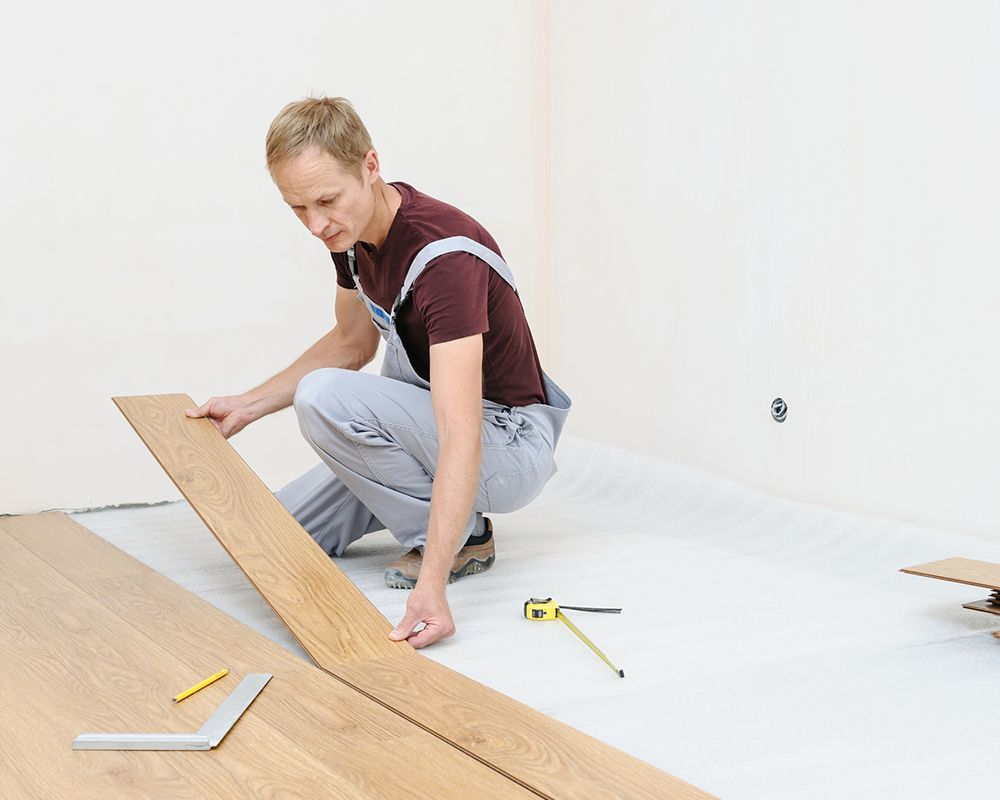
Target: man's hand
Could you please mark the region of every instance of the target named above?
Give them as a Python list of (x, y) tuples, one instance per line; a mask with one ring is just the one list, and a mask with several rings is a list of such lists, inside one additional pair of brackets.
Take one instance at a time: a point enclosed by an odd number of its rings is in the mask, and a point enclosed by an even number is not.
[(227, 439), (237, 433), (262, 415), (244, 395), (238, 396), (214, 397), (196, 409), (187, 409), (185, 413), (189, 418), (208, 418), (220, 433)]
[[(394, 630), (390, 632), (389, 638), (396, 641), (407, 640), (414, 648), (419, 649), (435, 642), (452, 636), (456, 630), (446, 598), (444, 586), (437, 588), (425, 587), (419, 581), (408, 598), (406, 614)], [(413, 629), (421, 623), (426, 624), (423, 629), (415, 633)]]

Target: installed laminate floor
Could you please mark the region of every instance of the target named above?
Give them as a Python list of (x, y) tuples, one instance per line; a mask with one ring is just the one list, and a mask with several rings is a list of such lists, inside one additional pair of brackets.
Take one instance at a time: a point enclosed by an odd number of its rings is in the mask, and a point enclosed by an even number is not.
[[(899, 568), (956, 555), (1000, 562), (1000, 546), (963, 536), (781, 500), (674, 464), (566, 437), (559, 448), (560, 471), (535, 503), (515, 514), (494, 516), (499, 557), (493, 569), (448, 588), (459, 634), (423, 654), (728, 800), (743, 798), (925, 798), (990, 796), (995, 787), (991, 757), (1000, 741), (995, 722), (1000, 711), (1000, 642), (987, 634), (999, 626), (993, 616), (962, 609), (970, 587), (904, 575)], [(302, 651), (185, 503), (77, 514), (74, 519), (303, 658)], [(401, 617), (407, 593), (383, 587), (381, 567), (400, 552), (388, 533), (376, 533), (355, 544), (338, 564), (390, 621)], [(627, 674), (621, 681), (561, 625), (527, 622), (520, 611), (524, 598), (541, 595), (569, 604), (623, 606), (622, 616), (578, 615), (573, 619)]]
[[(363, 800), (397, 796), (461, 800), (471, 795), (503, 800), (538, 796), (261, 637), (115, 548), (62, 514), (0, 518), (0, 742), (0, 797), (27, 800), (38, 798), (311, 798), (322, 797)], [(92, 751), (72, 751), (70, 743), (81, 732), (183, 733), (197, 730), (232, 690), (238, 678), (264, 666), (274, 677), (213, 753)], [(178, 704), (169, 699), (181, 687), (225, 663), (235, 673)]]

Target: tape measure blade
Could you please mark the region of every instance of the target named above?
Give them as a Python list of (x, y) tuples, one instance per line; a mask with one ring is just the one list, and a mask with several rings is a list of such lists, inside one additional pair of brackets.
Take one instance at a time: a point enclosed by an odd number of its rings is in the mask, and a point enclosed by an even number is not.
[(587, 637), (562, 613), (556, 615), (597, 655), (620, 677), (624, 677), (623, 671), (619, 670), (595, 644)]

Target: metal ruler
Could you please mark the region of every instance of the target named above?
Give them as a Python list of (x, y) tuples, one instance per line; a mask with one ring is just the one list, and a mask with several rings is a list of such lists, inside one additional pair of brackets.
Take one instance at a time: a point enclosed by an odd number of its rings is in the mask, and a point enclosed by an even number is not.
[(270, 673), (249, 673), (196, 733), (184, 734), (158, 733), (81, 733), (73, 742), (73, 749), (84, 750), (211, 750), (217, 746), (259, 694), (272, 677)]

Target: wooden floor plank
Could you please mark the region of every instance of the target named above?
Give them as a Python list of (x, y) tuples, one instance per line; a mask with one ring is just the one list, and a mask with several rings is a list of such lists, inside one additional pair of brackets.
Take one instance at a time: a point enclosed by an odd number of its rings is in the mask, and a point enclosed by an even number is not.
[(927, 577), (992, 589), (1000, 589), (1000, 563), (988, 562), (958, 557), (954, 557), (901, 569), (904, 573)]
[[(41, 743), (42, 749), (19, 752), (22, 764), (35, 765), (34, 776), (18, 776), (19, 790), (2, 797), (78, 796), (65, 791), (68, 778), (81, 763), (98, 775), (82, 774), (81, 790), (108, 797), (271, 797), (419, 797), (464, 800), (469, 796), (526, 800), (537, 796), (265, 639), (60, 514), (0, 519), (0, 645), (5, 657), (0, 667), (0, 697), (9, 698), (6, 717), (0, 709), (0, 733), (13, 732), (20, 719), (32, 715), (61, 723), (57, 731), (38, 727), (30, 741)], [(85, 730), (196, 730), (232, 688), (221, 681), (177, 705), (168, 702), (173, 693), (224, 664), (238, 676), (250, 671), (272, 671), (275, 677), (219, 748), (210, 754), (172, 753), (82, 753), (68, 749), (73, 736)], [(175, 765), (183, 766), (188, 794), (167, 784), (165, 775)], [(163, 762), (152, 788), (146, 790), (141, 769)], [(60, 687), (54, 697), (39, 697), (39, 685)], [(97, 578), (88, 579), (88, 564), (101, 565)], [(37, 793), (25, 793), (24, 781), (33, 777)], [(41, 775), (36, 767), (43, 762), (55, 767)], [(56, 706), (42, 715), (46, 701)]]
[(363, 692), (382, 701), (416, 723), (445, 736), (462, 750), (549, 797), (585, 797), (591, 800), (624, 798), (702, 800), (712, 796), (685, 782), (427, 658), (405, 663), (389, 658), (358, 665), (338, 665), (330, 670)]
[(7, 609), (0, 611), (0, 649), (4, 654), (4, 663), (0, 677), (0, 730), (4, 735), (0, 750), (0, 797), (22, 800), (42, 798), (75, 798), (99, 800), (157, 800), (164, 797), (195, 800), (207, 797), (189, 784), (180, 770), (160, 753), (94, 752), (98, 757), (90, 758), (70, 749), (70, 741), (83, 730), (78, 716), (34, 699), (41, 694), (54, 694), (47, 684), (55, 679), (55, 697), (62, 701), (72, 696), (74, 676), (65, 670), (43, 662), (41, 671), (28, 672), (16, 669), (25, 662), (22, 656), (24, 642), (12, 649), (5, 634)]
[(195, 405), (185, 394), (114, 399), (164, 469), (211, 530), (320, 667), (494, 769), (546, 797), (618, 798), (626, 786), (632, 798), (709, 798), (709, 794), (418, 655), (384, 647), (379, 640), (389, 629), (388, 623), (331, 562), (208, 421), (187, 419), (182, 411)]
[[(9, 617), (13, 607), (26, 628), (37, 633), (28, 641), (4, 642), (3, 680), (26, 692), (36, 714), (44, 707), (48, 715), (61, 716), (78, 728), (74, 731), (194, 732), (232, 689), (219, 682), (198, 694), (196, 702), (174, 704), (169, 700), (190, 672), (167, 651), (146, 640), (135, 628), (111, 614), (18, 543), (0, 533), (0, 603)], [(351, 800), (371, 797), (303, 752), (285, 732), (270, 724), (256, 702), (213, 753), (152, 753), (153, 759), (167, 762), (203, 796), (217, 798), (251, 795), (259, 781), (279, 786), (286, 795), (296, 797), (329, 796)], [(60, 740), (64, 754), (62, 778), (72, 785), (72, 765), (91, 754), (71, 750), (71, 737)], [(276, 674), (261, 697), (282, 691), (282, 676)], [(35, 762), (35, 768), (53, 775), (52, 765)], [(150, 795), (168, 796), (167, 786)], [(24, 675), (35, 679), (24, 687)]]
[(161, 395), (157, 396), (115, 397), (114, 401), (165, 471), (236, 563), (310, 655), (323, 664), (357, 661), (394, 655), (405, 657), (413, 653), (409, 644), (388, 640), (389, 623), (304, 531), (207, 419), (187, 419), (183, 410), (196, 406), (188, 395)]

